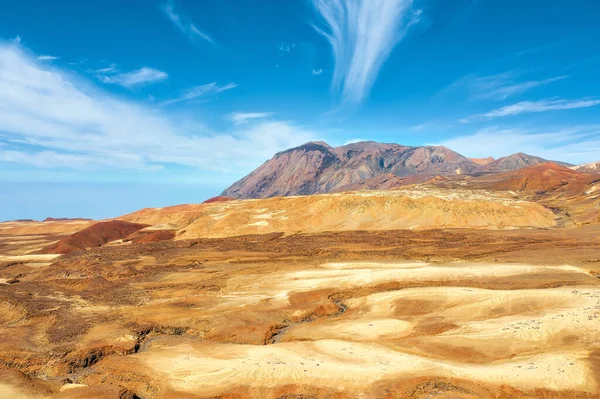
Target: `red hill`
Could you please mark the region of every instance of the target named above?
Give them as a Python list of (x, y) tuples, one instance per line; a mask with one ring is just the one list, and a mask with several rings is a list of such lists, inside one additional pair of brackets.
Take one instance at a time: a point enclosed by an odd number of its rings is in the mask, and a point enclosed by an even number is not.
[(64, 254), (92, 247), (98, 247), (115, 240), (122, 239), (143, 228), (149, 225), (133, 223), (120, 220), (112, 220), (105, 222), (100, 222), (92, 225), (82, 230), (62, 239), (56, 243), (49, 246), (41, 250), (40, 253), (60, 254)]
[(203, 202), (203, 204), (213, 203), (218, 202), (225, 202), (230, 201), (235, 199), (230, 197), (224, 196), (217, 196), (215, 197), (210, 198)]

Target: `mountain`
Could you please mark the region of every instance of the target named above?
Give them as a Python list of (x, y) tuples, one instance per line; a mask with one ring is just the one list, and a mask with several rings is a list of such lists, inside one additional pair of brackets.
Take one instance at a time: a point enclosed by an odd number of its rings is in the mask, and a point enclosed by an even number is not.
[(593, 173), (597, 174), (600, 173), (600, 161), (596, 162), (595, 162), (574, 166), (570, 167), (570, 170), (571, 169), (582, 172), (589, 173)]
[(349, 186), (369, 180), (385, 174), (398, 177), (470, 174), (480, 167), (474, 162), (443, 146), (430, 146), (414, 147), (372, 142), (360, 142), (334, 148), (323, 142), (310, 142), (300, 146), (278, 153), (271, 159), (224, 191), (221, 195), (236, 198), (262, 198), (278, 196), (305, 195), (330, 192), (344, 186)]
[(468, 158), (472, 161), (479, 165), (486, 165), (490, 163), (495, 161), (495, 158), (491, 157), (486, 157), (488, 158)]

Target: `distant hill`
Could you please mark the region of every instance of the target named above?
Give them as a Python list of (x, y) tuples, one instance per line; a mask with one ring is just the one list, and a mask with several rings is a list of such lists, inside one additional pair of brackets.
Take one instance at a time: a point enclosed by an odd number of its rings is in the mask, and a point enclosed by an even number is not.
[(513, 171), (483, 176), (469, 180), (468, 188), (478, 187), (496, 190), (507, 190), (529, 194), (561, 193), (568, 195), (580, 195), (592, 184), (600, 181), (600, 176), (577, 171), (561, 165), (551, 162), (546, 162)]
[(477, 164), (483, 166), (495, 161), (495, 158), (491, 157), (486, 157), (488, 158), (468, 158)]
[(503, 157), (483, 165), (477, 169), (476, 173), (498, 173), (517, 170), (530, 166), (547, 162), (549, 160), (519, 152), (506, 157)]
[(595, 162), (574, 166), (570, 167), (571, 169), (576, 170), (581, 172), (590, 173), (600, 174), (600, 161), (596, 162)]

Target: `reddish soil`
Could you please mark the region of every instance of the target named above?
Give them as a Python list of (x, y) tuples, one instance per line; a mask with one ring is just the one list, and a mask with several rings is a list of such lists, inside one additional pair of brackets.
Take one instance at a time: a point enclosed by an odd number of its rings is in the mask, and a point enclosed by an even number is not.
[(147, 225), (127, 222), (119, 220), (114, 220), (110, 221), (97, 223), (87, 228), (62, 239), (58, 242), (47, 247), (41, 250), (40, 253), (57, 254), (65, 254), (92, 247), (98, 247), (115, 240), (122, 239), (143, 228), (149, 226)]
[(132, 243), (148, 243), (160, 241), (170, 240), (174, 238), (176, 234), (176, 230), (157, 230), (153, 231), (139, 231), (128, 237), (128, 239), (131, 239)]
[(224, 196), (218, 196), (210, 198), (203, 202), (204, 204), (218, 202), (225, 202), (233, 200), (235, 200), (235, 199), (230, 197)]

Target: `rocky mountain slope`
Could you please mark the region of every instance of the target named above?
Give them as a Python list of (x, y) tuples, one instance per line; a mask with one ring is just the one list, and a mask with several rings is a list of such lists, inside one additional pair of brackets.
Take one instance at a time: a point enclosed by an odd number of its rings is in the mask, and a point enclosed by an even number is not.
[[(380, 190), (391, 189), (412, 184), (421, 184), (433, 178), (441, 179), (471, 175), (491, 174), (508, 172), (548, 162), (542, 158), (522, 153), (518, 153), (495, 160), (491, 157), (469, 159), (443, 146), (429, 146), (415, 147), (373, 142), (361, 142), (333, 148), (324, 142), (309, 142), (309, 143), (278, 153), (271, 159), (224, 191), (223, 196), (241, 199), (302, 195), (358, 190)], [(563, 163), (555, 162), (563, 166), (571, 166)]]
[(443, 146), (406, 147), (401, 145), (370, 142), (362, 142), (334, 148), (323, 142), (311, 142), (279, 153), (270, 160), (223, 192), (224, 196), (239, 198), (262, 198), (278, 196), (305, 195), (330, 192), (337, 188), (362, 182), (386, 174), (400, 177), (416, 175), (445, 175), (468, 174), (475, 171), (480, 165)]

